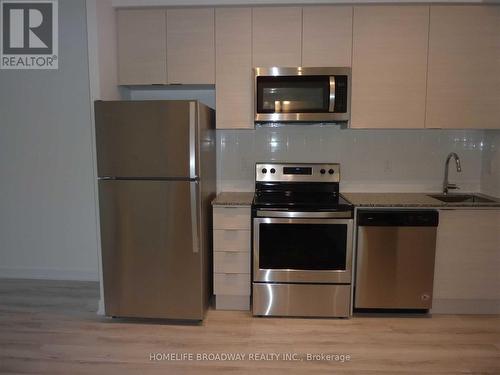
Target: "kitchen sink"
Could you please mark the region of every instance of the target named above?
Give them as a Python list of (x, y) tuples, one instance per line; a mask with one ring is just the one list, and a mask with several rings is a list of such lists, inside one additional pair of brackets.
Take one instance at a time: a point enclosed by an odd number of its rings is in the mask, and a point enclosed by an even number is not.
[(427, 196), (431, 197), (447, 203), (496, 203), (496, 201), (494, 200), (483, 197), (476, 194), (431, 194)]

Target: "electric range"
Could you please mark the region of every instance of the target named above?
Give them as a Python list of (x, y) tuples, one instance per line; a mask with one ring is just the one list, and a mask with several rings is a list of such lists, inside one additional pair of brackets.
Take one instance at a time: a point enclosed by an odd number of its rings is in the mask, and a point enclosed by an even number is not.
[(255, 196), (252, 204), (253, 314), (260, 316), (289, 316), (344, 317), (349, 316), (351, 292), (353, 231), (353, 206), (339, 193), (340, 165), (332, 163), (322, 164), (256, 163), (256, 173)]

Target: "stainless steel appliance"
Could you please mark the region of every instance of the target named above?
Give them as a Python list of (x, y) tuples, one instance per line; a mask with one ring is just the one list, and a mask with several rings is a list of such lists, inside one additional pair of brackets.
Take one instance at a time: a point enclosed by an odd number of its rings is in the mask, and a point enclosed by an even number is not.
[(353, 232), (353, 207), (339, 193), (340, 168), (339, 164), (289, 164), (257, 163), (256, 168), (256, 191), (252, 207), (253, 255), (253, 314), (263, 316), (275, 315), (282, 316), (347, 317), (350, 310), (352, 242)]
[(437, 210), (368, 210), (358, 211), (357, 222), (358, 228), (356, 266), (355, 305), (356, 310), (363, 309), (395, 309), (426, 310), (432, 307), (432, 298), (437, 225), (439, 220)]
[(351, 84), (350, 75), (351, 69), (346, 67), (338, 68), (307, 68), (303, 67), (285, 68), (274, 67), (268, 68), (254, 68), (255, 74), (255, 122), (345, 122), (349, 120), (350, 114), (350, 90)]
[(107, 316), (202, 320), (211, 294), (210, 271), (210, 202), (215, 194), (215, 148), (214, 111), (196, 101), (97, 101), (95, 105), (98, 176), (105, 312)]

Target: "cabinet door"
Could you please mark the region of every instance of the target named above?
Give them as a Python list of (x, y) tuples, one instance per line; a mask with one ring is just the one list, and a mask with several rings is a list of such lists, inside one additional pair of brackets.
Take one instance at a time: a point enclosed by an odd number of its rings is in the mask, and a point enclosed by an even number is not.
[[(493, 302), (500, 307), (500, 210), (441, 210), (437, 235), (435, 273), (434, 280), (434, 300), (433, 309), (446, 313), (475, 312), (489, 312), (485, 309), (490, 308)], [(496, 312), (489, 310), (490, 314)]]
[(305, 6), (303, 10), (302, 49), (302, 66), (307, 67), (351, 67), (352, 40), (352, 18), (353, 8), (349, 6)]
[(166, 24), (165, 11), (154, 9), (149, 10), (131, 9), (118, 9), (117, 14), (118, 61), (118, 81), (120, 85), (153, 84), (167, 84), (166, 59)]
[(214, 8), (193, 8), (191, 9), (167, 9), (167, 72), (169, 84), (215, 84), (215, 63)]
[(225, 129), (236, 128), (253, 128), (253, 79), (251, 50), (252, 52), (252, 14), (251, 8), (218, 8), (215, 15), (216, 21), (215, 31), (216, 45), (216, 123), (217, 128)]
[(428, 82), (426, 127), (435, 128), (500, 128), (500, 6), (431, 6), (430, 21)]
[(423, 128), (425, 119), (425, 107), (429, 10), (429, 6), (358, 6), (354, 8), (352, 80), (351, 128)]
[(285, 67), (296, 67), (301, 66), (301, 46), (302, 24), (302, 8), (298, 7), (258, 7), (253, 9), (253, 67), (270, 67), (274, 66)]

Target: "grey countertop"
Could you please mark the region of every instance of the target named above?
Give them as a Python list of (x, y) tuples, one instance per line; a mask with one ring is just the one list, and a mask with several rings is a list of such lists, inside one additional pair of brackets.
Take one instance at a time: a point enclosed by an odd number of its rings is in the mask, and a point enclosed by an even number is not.
[(217, 195), (216, 198), (212, 201), (212, 205), (217, 206), (250, 206), (252, 203), (254, 195), (254, 192), (222, 192)]
[[(494, 202), (482, 203), (471, 203), (467, 202), (457, 203), (446, 203), (431, 197), (428, 195), (433, 193), (342, 193), (343, 196), (354, 205), (358, 207), (415, 207), (458, 208), (500, 208), (500, 199), (482, 194), (477, 195), (494, 200)], [(254, 192), (223, 192), (218, 194), (212, 202), (213, 206), (250, 206), (252, 203)]]
[(342, 193), (343, 196), (354, 205), (360, 207), (425, 207), (448, 208), (458, 207), (459, 208), (477, 208), (500, 207), (500, 201), (499, 199), (482, 194), (477, 194), (477, 195), (494, 200), (496, 202), (480, 203), (472, 203), (468, 202), (454, 203), (447, 203), (428, 196), (429, 193)]

